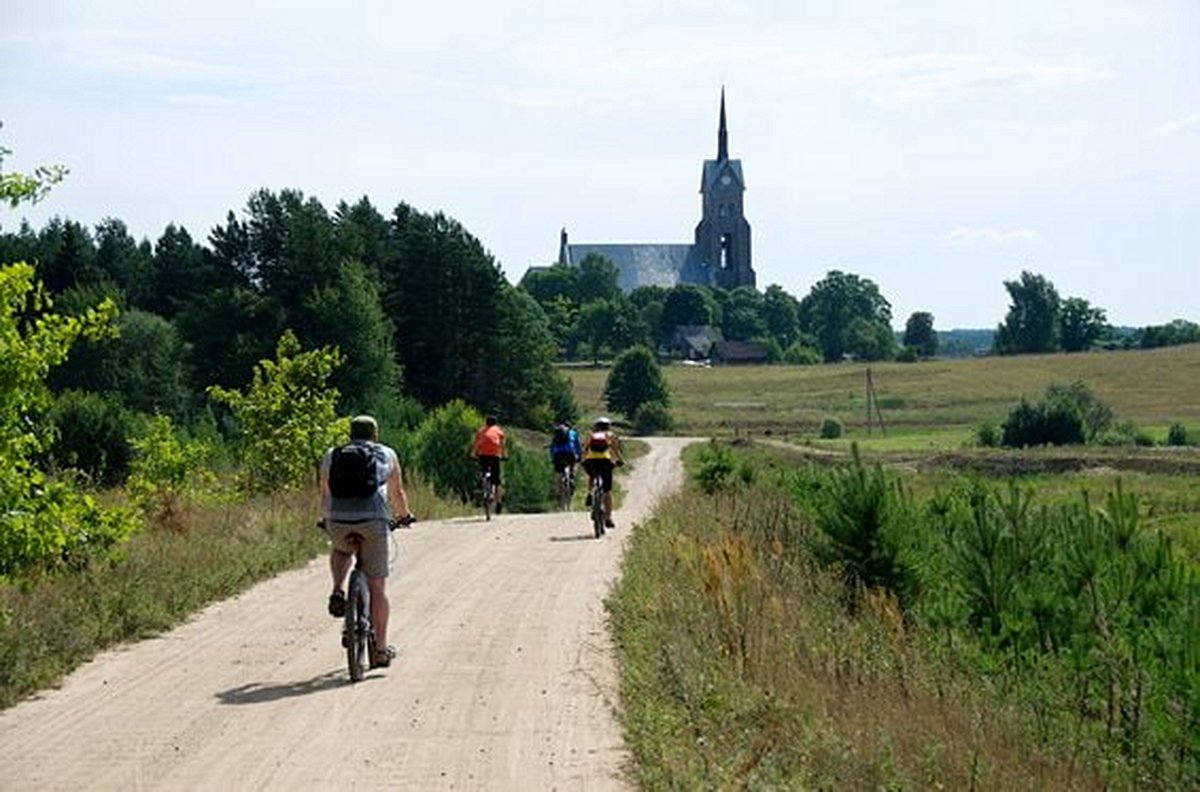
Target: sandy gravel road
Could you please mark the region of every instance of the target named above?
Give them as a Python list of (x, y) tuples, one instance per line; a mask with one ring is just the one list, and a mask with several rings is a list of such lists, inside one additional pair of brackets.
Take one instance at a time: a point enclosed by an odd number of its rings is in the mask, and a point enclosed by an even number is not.
[(632, 523), (647, 516), (658, 496), (680, 484), (679, 452), (686, 439), (653, 439), (650, 454), (638, 461), (615, 532), (597, 542), (582, 510), (566, 515), (503, 515), (488, 523), (475, 518), (421, 524), (397, 534), (400, 555), (391, 585), (397, 662), (354, 686), (347, 683), (337, 621), (324, 614), (328, 569), (323, 559), (210, 607), (187, 624), (159, 638), (106, 653), (73, 674), (62, 687), (0, 713), (0, 790), (287, 789), (337, 786), (355, 789), (621, 789), (624, 751), (615, 717), (616, 679), (601, 601), (618, 571), (622, 544)]

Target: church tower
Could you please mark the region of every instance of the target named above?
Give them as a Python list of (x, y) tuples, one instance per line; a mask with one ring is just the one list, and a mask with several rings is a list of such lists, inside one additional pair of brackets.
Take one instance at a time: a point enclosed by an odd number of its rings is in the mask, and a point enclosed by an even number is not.
[(702, 197), (702, 218), (695, 230), (694, 255), (710, 274), (711, 286), (727, 289), (743, 286), (756, 287), (756, 277), (751, 265), (750, 227), (743, 214), (743, 196), (745, 188), (741, 160), (729, 159), (724, 89), (722, 89), (719, 121), (717, 155), (716, 160), (704, 160), (700, 190)]

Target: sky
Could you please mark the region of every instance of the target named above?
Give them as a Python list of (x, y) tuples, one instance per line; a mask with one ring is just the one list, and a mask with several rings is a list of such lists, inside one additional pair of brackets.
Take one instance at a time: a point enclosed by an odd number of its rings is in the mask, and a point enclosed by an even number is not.
[(742, 160), (758, 287), (777, 284), (801, 299), (830, 269), (850, 272), (877, 283), (900, 329), (915, 310), (932, 312), (937, 329), (996, 327), (1010, 304), (1004, 285), (1027, 270), (1047, 277), (1063, 297), (1085, 298), (1120, 326), (1200, 319), (1200, 5), (1196, 0), (793, 0), (734, 2), (659, 0), (460, 2), (193, 0), (0, 0), (0, 145), (11, 150), (3, 169), (25, 173), (42, 164), (64, 164), (71, 172), (41, 204), (0, 210), (0, 230), (13, 231), (25, 218), (37, 229), (55, 215), (93, 226), (108, 217), (122, 219), (136, 238), (156, 241), (170, 222), (202, 241), (258, 189), (297, 189), (329, 208), (366, 196), (385, 215), (400, 203), (454, 217), (486, 246), (513, 283), (532, 265), (554, 261), (562, 227), (574, 242), (690, 243), (699, 218), (701, 162), (715, 157), (721, 90), (727, 101), (730, 156)]

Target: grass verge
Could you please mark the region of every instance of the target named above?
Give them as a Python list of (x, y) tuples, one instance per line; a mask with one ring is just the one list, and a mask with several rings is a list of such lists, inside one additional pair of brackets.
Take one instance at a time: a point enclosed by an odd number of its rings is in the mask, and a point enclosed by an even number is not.
[[(1140, 664), (1121, 641), (1142, 640), (1135, 619), (1116, 628), (1123, 607), (1110, 590), (1110, 621), (1082, 619), (1071, 644), (1032, 645), (1023, 639), (1038, 632), (1028, 624), (1007, 623), (994, 638), (978, 635), (957, 610), (960, 578), (951, 583), (944, 562), (968, 556), (910, 555), (922, 580), (910, 608), (885, 588), (847, 587), (847, 562), (818, 561), (829, 539), (818, 526), (831, 476), (795, 462), (800, 449), (743, 447), (715, 479), (728, 483), (706, 494), (695, 486), (667, 502), (632, 534), (623, 574), (608, 602), (619, 658), (623, 724), (637, 783), (644, 788), (817, 788), (1092, 789), (1132, 786), (1169, 789), (1194, 788), (1197, 709), (1183, 694), (1200, 671), (1183, 659), (1189, 645), (1188, 617), (1154, 616), (1171, 635), (1155, 632), (1167, 654), (1144, 653)], [(1138, 491), (1146, 535), (1172, 532), (1170, 522), (1194, 519), (1199, 505), (1183, 477), (1154, 476), (1127, 482), (1127, 492)], [(1054, 513), (1073, 517), (1078, 528), (1096, 524), (1060, 510), (1090, 490), (1095, 501), (1118, 480), (1112, 471), (1028, 476), (1021, 483)], [(922, 490), (920, 511), (906, 512), (904, 534), (934, 539), (935, 508), (950, 501), (933, 497), (948, 471), (900, 471), (907, 491)], [(1052, 582), (1050, 547), (1045, 571), (1016, 571), (1027, 596)], [(1169, 658), (1180, 678), (1151, 674), (1148, 664)], [(1099, 545), (1095, 560), (1120, 566), (1123, 552)], [(1022, 533), (1036, 523), (1033, 510), (1018, 519)], [(1087, 668), (1107, 668), (1102, 685)], [(1133, 590), (1128, 602), (1153, 603)], [(1026, 606), (1011, 602), (1004, 612), (1015, 614)]]
[[(56, 685), (65, 675), (107, 647), (160, 634), (211, 602), (237, 594), (257, 582), (304, 563), (327, 550), (325, 535), (314, 527), (319, 511), (315, 492), (306, 491), (259, 498), (237, 503), (187, 507), (171, 521), (172, 528), (146, 528), (106, 558), (94, 559), (80, 570), (32, 571), (0, 583), (0, 708), (9, 707), (37, 690)], [(409, 478), (406, 483), (412, 510), (424, 519), (462, 511), (435, 498), (427, 486)]]

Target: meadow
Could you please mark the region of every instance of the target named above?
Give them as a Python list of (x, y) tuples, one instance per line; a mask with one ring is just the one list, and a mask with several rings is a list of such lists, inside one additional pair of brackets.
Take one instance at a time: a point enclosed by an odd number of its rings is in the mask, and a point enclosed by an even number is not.
[[(1153, 350), (997, 357), (893, 363), (786, 366), (688, 367), (670, 364), (664, 368), (671, 390), (671, 411), (678, 434), (705, 436), (759, 435), (768, 433), (781, 438), (815, 439), (824, 418), (840, 419), (853, 439), (893, 450), (960, 447), (980, 422), (999, 422), (1022, 397), (1035, 401), (1051, 383), (1087, 382), (1121, 420), (1130, 420), (1161, 439), (1175, 421), (1200, 430), (1200, 343)], [(587, 416), (604, 411), (603, 390), (607, 368), (570, 368), (577, 401)], [(882, 431), (876, 418), (868, 425), (868, 369), (883, 422)]]
[[(1189, 789), (1199, 782), (1200, 708), (1200, 589), (1200, 449), (1189, 447), (978, 448), (975, 427), (1000, 422), (1022, 397), (1036, 401), (1050, 383), (1086, 382), (1122, 421), (1132, 421), (1161, 443), (1173, 422), (1200, 429), (1200, 345), (1150, 352), (978, 359), (870, 366), (886, 429), (866, 426), (866, 365), (709, 369), (667, 367), (677, 434), (717, 437), (689, 454), (690, 486), (634, 532), (623, 575), (608, 603), (619, 649), (624, 724), (638, 783), (645, 788), (722, 788)], [(604, 371), (574, 371), (577, 397), (599, 410)], [(844, 422), (846, 437), (821, 441), (818, 426), (828, 416)]]

